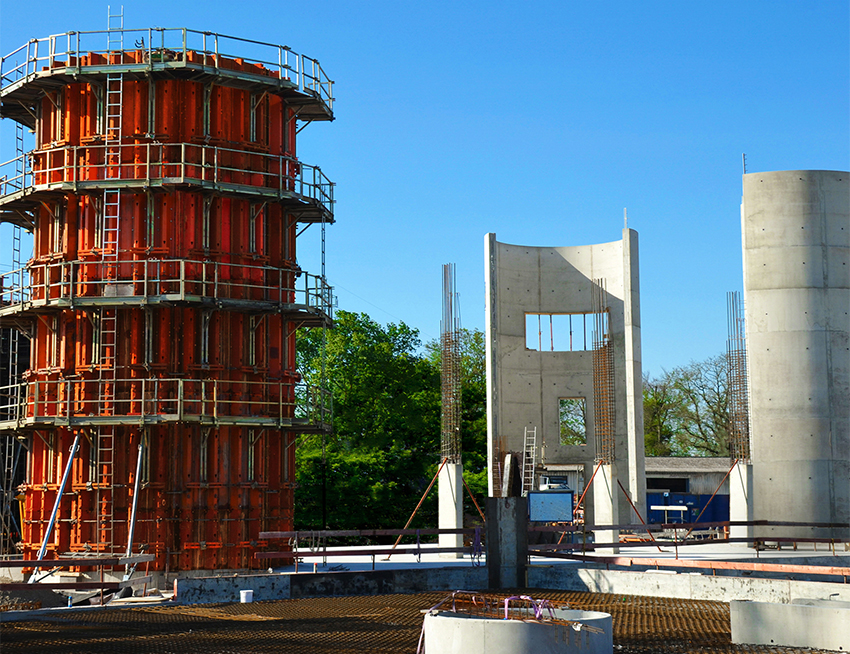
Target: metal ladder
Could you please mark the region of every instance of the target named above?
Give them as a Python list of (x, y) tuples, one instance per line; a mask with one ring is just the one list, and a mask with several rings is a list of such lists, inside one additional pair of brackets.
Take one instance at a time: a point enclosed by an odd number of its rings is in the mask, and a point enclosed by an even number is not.
[(526, 427), (524, 435), (524, 445), (522, 467), (522, 495), (525, 496), (529, 491), (533, 490), (534, 474), (536, 454), (536, 427), (531, 429)]
[[(121, 155), (123, 112), (123, 73), (108, 72), (104, 95), (104, 180), (119, 180), (121, 176)], [(118, 275), (115, 269), (118, 257), (121, 193), (120, 188), (109, 188), (107, 184), (104, 192), (102, 210), (101, 237), (102, 258), (109, 263), (106, 267), (107, 278), (113, 278)], [(120, 14), (112, 14), (108, 7), (108, 58), (117, 50), (123, 58), (123, 6)]]
[(3, 495), (2, 514), (0, 518), (0, 554), (15, 554), (15, 542), (12, 536), (15, 526), (15, 521), (12, 511), (12, 501), (15, 496), (15, 473), (17, 469), (21, 446), (14, 434), (8, 433), (3, 435), (3, 485), (2, 489)]
[[(11, 391), (15, 399), (12, 417), (17, 421), (20, 417), (22, 388), (20, 384), (21, 374), (19, 358), (19, 353), (21, 333), (14, 327), (9, 329), (9, 385), (15, 387)], [(12, 235), (12, 270), (17, 271), (13, 277), (13, 286), (16, 290), (12, 293), (20, 295), (20, 301), (23, 301), (23, 285), (24, 281), (21, 258), (21, 248), (22, 230), (19, 225), (14, 225)]]
[(499, 458), (504, 456), (500, 453), (497, 453), (493, 458), (492, 466), (493, 488), (493, 497), (502, 497), (502, 486), (503, 482), (502, 471), (502, 467), (503, 461)]
[(16, 123), (16, 132), (15, 136), (16, 146), (15, 173), (15, 182), (13, 186), (19, 190), (23, 189), (25, 185), (24, 180), (24, 172), (25, 168), (24, 163), (24, 127), (22, 123)]
[[(12, 508), (12, 502), (14, 498), (14, 482), (22, 447), (14, 433), (9, 432), (2, 436), (2, 505), (0, 505), (0, 554), (15, 554), (15, 545), (12, 536), (15, 524)], [(8, 369), (9, 401), (12, 414), (8, 417), (17, 420), (20, 416), (20, 400), (21, 399), (19, 349), (21, 334), (15, 327), (7, 329), (8, 337), (9, 360)], [(23, 275), (21, 259), (21, 247), (22, 231), (20, 225), (13, 225), (12, 240), (13, 300), (16, 293), (22, 293), (23, 285)], [(24, 126), (20, 123), (16, 123), (16, 133), (15, 184), (18, 189), (23, 189), (25, 185), (24, 174)]]
[[(108, 180), (120, 180), (123, 118), (123, 73), (108, 72), (104, 95), (104, 180), (107, 184), (103, 192), (100, 242), (101, 250), (103, 288), (117, 281), (119, 276), (119, 247), (121, 200), (121, 187), (109, 188)], [(116, 429), (115, 425), (103, 425), (97, 429), (96, 464), (97, 550), (109, 553), (117, 550), (113, 541), (114, 529), (113, 495)], [(100, 311), (98, 325), (98, 362), (99, 374), (98, 393), (99, 415), (114, 417), (118, 361), (118, 313), (116, 308), (103, 307)], [(117, 51), (123, 58), (123, 4), (120, 13), (115, 15), (108, 6), (108, 57)]]
[(113, 541), (114, 529), (113, 484), (115, 446), (116, 431), (114, 426), (109, 425), (99, 427), (97, 433), (97, 464), (96, 473), (97, 477), (96, 494), (97, 537), (96, 552), (112, 553), (118, 550), (119, 546)]

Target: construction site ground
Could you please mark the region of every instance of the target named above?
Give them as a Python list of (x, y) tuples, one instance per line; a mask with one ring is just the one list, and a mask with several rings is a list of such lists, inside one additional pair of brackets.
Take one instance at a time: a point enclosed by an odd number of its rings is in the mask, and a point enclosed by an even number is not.
[[(4, 654), (15, 652), (85, 653), (229, 654), (267, 652), (303, 652), (307, 654), (362, 652), (381, 654), (416, 652), (423, 620), (422, 611), (432, 607), (447, 595), (443, 592), (303, 599), (266, 602), (188, 605), (166, 603), (128, 608), (93, 607), (86, 609), (54, 609), (23, 615), (21, 620), (4, 622), (0, 628), (0, 642)], [(813, 652), (817, 650), (731, 644), (729, 604), (722, 602), (526, 589), (518, 592), (569, 604), (572, 608), (607, 612), (613, 616), (614, 648), (616, 653), (770, 653)]]

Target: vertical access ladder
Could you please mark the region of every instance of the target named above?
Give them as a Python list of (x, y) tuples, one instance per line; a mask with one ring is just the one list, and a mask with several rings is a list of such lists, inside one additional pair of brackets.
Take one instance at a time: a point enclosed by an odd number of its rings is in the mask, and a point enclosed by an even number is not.
[[(119, 270), (119, 236), (121, 205), (121, 186), (110, 187), (109, 180), (120, 180), (121, 175), (124, 73), (110, 71), (107, 75), (104, 97), (104, 187), (101, 210), (100, 241), (102, 266), (101, 273), (104, 289), (117, 281)], [(110, 552), (114, 549), (113, 536), (114, 509), (112, 493), (116, 443), (116, 426), (105, 425), (98, 428), (97, 445), (96, 485), (99, 527), (98, 550)], [(118, 309), (114, 307), (102, 307), (99, 314), (98, 329), (99, 338), (98, 357), (99, 380), (98, 387), (99, 415), (104, 416), (115, 415), (117, 373), (118, 323)], [(124, 39), (123, 5), (119, 14), (113, 14), (108, 6), (108, 59), (110, 63), (123, 64)]]
[[(16, 554), (13, 534), (20, 529), (20, 525), (16, 525), (12, 504), (15, 494), (15, 478), (23, 447), (14, 432), (2, 434), (2, 488), (2, 503), (0, 507), (0, 554)], [(20, 344), (21, 332), (13, 327), (7, 330), (9, 360), (6, 381), (7, 386), (4, 391), (6, 410), (12, 413), (8, 417), (16, 420), (20, 418), (21, 401), (20, 368)], [(23, 290), (23, 275), (21, 250), (22, 230), (20, 225), (14, 224), (12, 231), (12, 253), (13, 287), (11, 301), (16, 301), (16, 294), (22, 294)], [(19, 189), (23, 189), (25, 185), (24, 150), (24, 125), (16, 122), (15, 142), (16, 148), (14, 185)], [(20, 295), (21, 302), (24, 296)]]
[(522, 495), (525, 496), (529, 491), (533, 490), (534, 475), (537, 444), (536, 433), (536, 427), (530, 429), (526, 426), (524, 436), (524, 444), (522, 466)]

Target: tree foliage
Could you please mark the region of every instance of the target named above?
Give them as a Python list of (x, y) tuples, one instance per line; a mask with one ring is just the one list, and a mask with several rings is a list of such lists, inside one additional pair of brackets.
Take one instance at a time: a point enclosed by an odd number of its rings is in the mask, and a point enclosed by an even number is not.
[(565, 398), (560, 400), (559, 405), (559, 409), (560, 445), (585, 445), (587, 440), (586, 433), (587, 418), (586, 403), (585, 399), (581, 398)]
[[(338, 311), (334, 329), (327, 331), (324, 359), (320, 330), (306, 331), (298, 336), (298, 368), (308, 382), (318, 383), (323, 370), (334, 401), (333, 435), (301, 437), (297, 449), (296, 527), (300, 529), (402, 528), (437, 470), (440, 460), (440, 384), (439, 353), (430, 342), (423, 350), (418, 332), (403, 323), (381, 326), (365, 314)], [(486, 459), (486, 418), (484, 410), (483, 335), (471, 331), (464, 337), (464, 401), (462, 433), (467, 483), (474, 487)], [(436, 525), (437, 493), (436, 485), (417, 515), (415, 526)]]
[(720, 355), (663, 372), (657, 379), (644, 375), (644, 425), (646, 454), (653, 456), (727, 456), (729, 452), (729, 377), (726, 355)]

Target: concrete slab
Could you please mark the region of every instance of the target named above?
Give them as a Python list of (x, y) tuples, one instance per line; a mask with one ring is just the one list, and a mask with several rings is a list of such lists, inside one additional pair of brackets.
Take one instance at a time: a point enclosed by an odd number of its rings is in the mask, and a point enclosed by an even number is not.
[(845, 602), (834, 602), (835, 606), (828, 602), (779, 604), (775, 603), (742, 601), (731, 601), (730, 606), (732, 643), (812, 648), (839, 651), (847, 651), (850, 646), (850, 609)]

